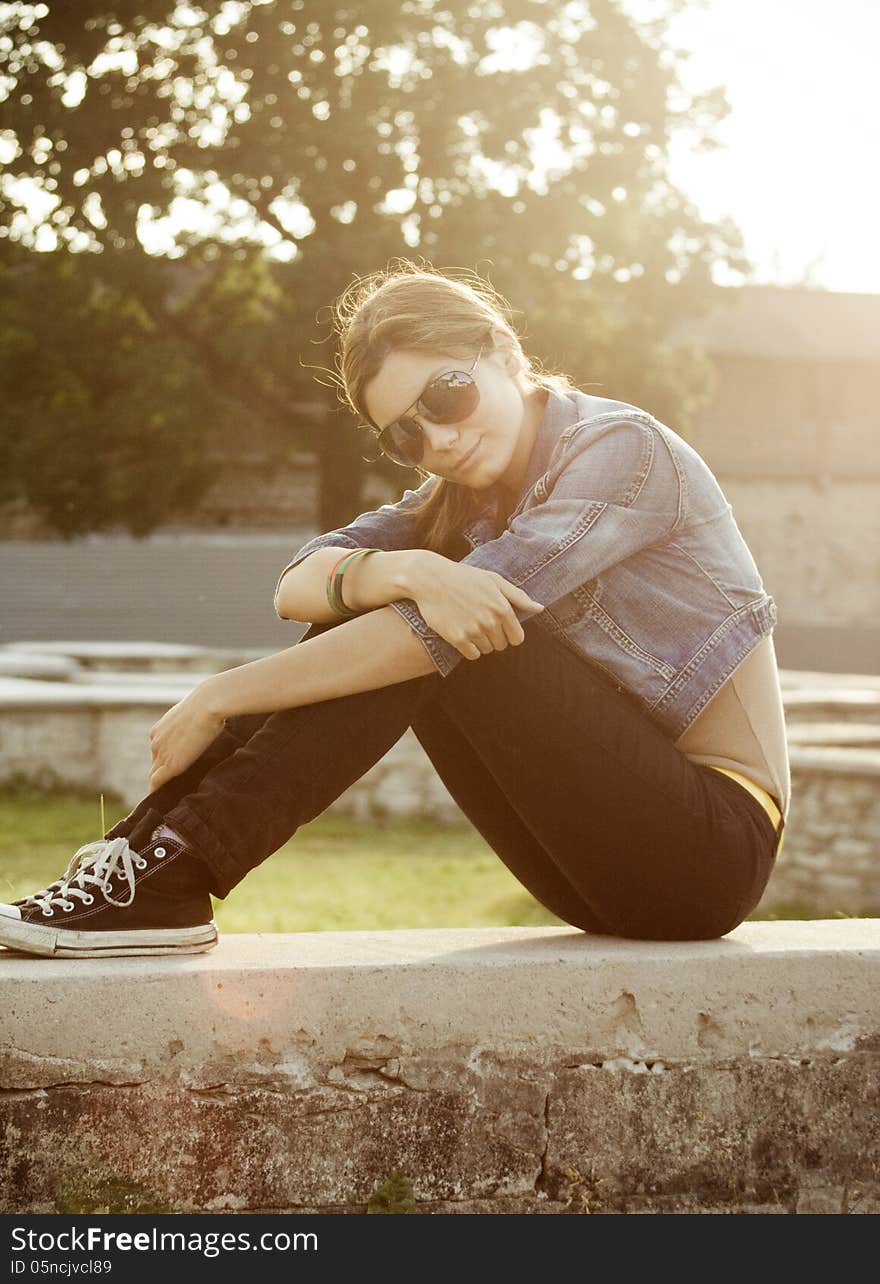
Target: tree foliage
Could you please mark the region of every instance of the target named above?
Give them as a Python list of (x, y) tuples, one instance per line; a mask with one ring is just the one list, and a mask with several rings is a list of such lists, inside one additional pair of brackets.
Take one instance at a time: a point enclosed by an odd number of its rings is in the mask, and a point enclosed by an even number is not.
[[(197, 472), (206, 433), (230, 423), (243, 445), (262, 429), (278, 451), (296, 440), (296, 401), (317, 396), (338, 410), (323, 427), (322, 453), (352, 484), (324, 523), (347, 520), (355, 506), (359, 463), (355, 435), (336, 402), (327, 304), (357, 274), (373, 271), (397, 255), (422, 256), (439, 268), (475, 267), (512, 301), (526, 348), (586, 387), (635, 401), (686, 429), (705, 374), (694, 354), (668, 351), (663, 337), (680, 319), (706, 310), (714, 263), (745, 268), (735, 228), (708, 225), (668, 177), (668, 143), (678, 133), (707, 148), (727, 107), (720, 90), (689, 96), (680, 85), (680, 57), (665, 44), (666, 20), (681, 2), (669, 0), (663, 18), (638, 23), (614, 0), (566, 4), (536, 0), (367, 0), (342, 6), (323, 0), (234, 0), (206, 7), (158, 0), (113, 4), (0, 5), (0, 80), (7, 92), (0, 141), (9, 161), (0, 184), (0, 226), (9, 270), (21, 271), (22, 251), (48, 250), (62, 299), (54, 340), (74, 314), (77, 287), (103, 302), (85, 309), (117, 383), (131, 380), (143, 409), (136, 414), (106, 392), (96, 356), (59, 397), (65, 411), (47, 415), (39, 398), (22, 399), (10, 423), (20, 438), (18, 477), (56, 441), (57, 493), (64, 493), (71, 405), (80, 423), (93, 417), (94, 468), (93, 513), (104, 495), (120, 521), (130, 486), (115, 477), (146, 445), (160, 405), (167, 403), (163, 431), (182, 444), (181, 493), (147, 507), (139, 531), (198, 499)], [(68, 524), (87, 529), (90, 517), (80, 512)], [(85, 339), (70, 332), (72, 354)], [(3, 391), (15, 403), (15, 379)]]

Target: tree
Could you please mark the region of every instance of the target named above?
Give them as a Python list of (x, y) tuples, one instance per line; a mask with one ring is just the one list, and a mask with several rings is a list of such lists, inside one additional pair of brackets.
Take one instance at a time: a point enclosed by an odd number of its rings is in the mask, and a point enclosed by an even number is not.
[(135, 294), (127, 285), (124, 260), (115, 273), (107, 273), (104, 259), (90, 254), (36, 254), (18, 250), (0, 264), (0, 401), (4, 408), (4, 430), (0, 436), (0, 501), (25, 495), (32, 509), (42, 515), (65, 538), (120, 525), (136, 535), (147, 535), (171, 513), (193, 509), (217, 471), (210, 450), (219, 430), (232, 428), (232, 406), (211, 383), (206, 370), (190, 361), (171, 335), (156, 326), (140, 302), (146, 283), (142, 264)]
[[(291, 428), (296, 400), (319, 393), (332, 408), (336, 375), (326, 334), (327, 304), (353, 278), (401, 254), (421, 254), (438, 267), (478, 267), (525, 315), (526, 346), (582, 383), (643, 404), (685, 429), (705, 374), (692, 354), (669, 354), (662, 338), (680, 319), (706, 310), (714, 262), (744, 268), (736, 229), (707, 225), (667, 177), (667, 143), (674, 132), (689, 131), (696, 146), (708, 146), (726, 107), (721, 91), (688, 97), (678, 82), (679, 57), (664, 47), (665, 19), (639, 24), (613, 0), (561, 6), (541, 0), (404, 0), (400, 7), (374, 0), (343, 6), (321, 0), (240, 0), (217, 7), (144, 0), (129, 6), (6, 4), (0, 11), (0, 69), (9, 91), (0, 141), (11, 158), (0, 188), (0, 232), (18, 247), (93, 258), (93, 273), (110, 286), (119, 273), (154, 329), (202, 371), (207, 387), (271, 426), (279, 450)], [(357, 438), (338, 406), (322, 431), (332, 435), (334, 471), (352, 482), (327, 526), (352, 516), (359, 478)], [(192, 216), (191, 226), (163, 245), (155, 239), (167, 215)], [(156, 262), (188, 270), (187, 289), (159, 285)]]

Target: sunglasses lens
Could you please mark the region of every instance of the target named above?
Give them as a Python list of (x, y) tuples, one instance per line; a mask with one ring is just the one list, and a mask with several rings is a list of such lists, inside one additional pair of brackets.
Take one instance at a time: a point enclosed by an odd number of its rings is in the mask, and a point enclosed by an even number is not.
[[(479, 388), (470, 373), (461, 371), (450, 371), (439, 376), (428, 385), (417, 402), (419, 412), (436, 424), (454, 424), (466, 419), (479, 405)], [(381, 449), (394, 461), (405, 466), (416, 466), (423, 459), (424, 437), (420, 426), (416, 420), (403, 417), (387, 427), (380, 435)]]
[(382, 448), (394, 461), (404, 465), (413, 465), (420, 462), (423, 452), (423, 437), (420, 427), (414, 420), (403, 418), (388, 426), (382, 435)]
[(466, 418), (475, 410), (479, 400), (479, 392), (476, 382), (469, 373), (460, 371), (450, 371), (438, 377), (424, 391), (419, 402), (419, 408), (433, 422), (439, 424), (456, 423)]

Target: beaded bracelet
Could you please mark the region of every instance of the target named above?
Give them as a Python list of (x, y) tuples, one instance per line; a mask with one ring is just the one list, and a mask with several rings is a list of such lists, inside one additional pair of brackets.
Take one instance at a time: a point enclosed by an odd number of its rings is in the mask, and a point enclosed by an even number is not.
[(359, 548), (351, 551), (343, 555), (333, 566), (328, 574), (326, 582), (326, 594), (329, 605), (334, 612), (344, 618), (351, 618), (359, 613), (347, 607), (342, 596), (341, 589), (342, 579), (347, 568), (355, 557), (382, 550), (371, 548)]

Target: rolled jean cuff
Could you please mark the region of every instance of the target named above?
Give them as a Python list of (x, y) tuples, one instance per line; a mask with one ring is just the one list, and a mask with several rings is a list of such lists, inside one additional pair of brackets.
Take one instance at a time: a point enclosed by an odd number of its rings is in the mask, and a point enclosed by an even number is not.
[(200, 817), (193, 812), (182, 802), (165, 815), (164, 821), (185, 840), (193, 855), (207, 868), (209, 876), (209, 889), (213, 895), (224, 899), (243, 876), (240, 866), (230, 858), (222, 845)]
[(463, 657), (460, 652), (429, 626), (413, 601), (409, 599), (396, 599), (388, 604), (400, 614), (418, 636), (435, 667), (442, 676), (447, 677)]

